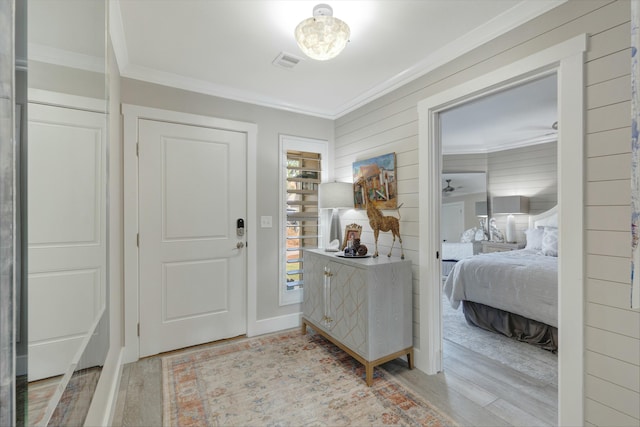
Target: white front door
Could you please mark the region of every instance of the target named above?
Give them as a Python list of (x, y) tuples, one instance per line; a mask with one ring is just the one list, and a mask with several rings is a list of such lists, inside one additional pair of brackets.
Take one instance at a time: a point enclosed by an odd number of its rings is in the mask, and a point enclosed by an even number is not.
[(68, 108), (30, 103), (28, 127), (28, 236), (28, 337), (29, 381), (63, 374), (67, 372), (93, 323), (104, 308), (106, 299), (106, 220), (105, 216), (106, 186), (105, 135), (106, 123), (105, 114)]
[(140, 357), (239, 335), (246, 334), (246, 262), (245, 237), (237, 235), (237, 219), (246, 220), (246, 161), (247, 135), (242, 132), (139, 119), (139, 175)]

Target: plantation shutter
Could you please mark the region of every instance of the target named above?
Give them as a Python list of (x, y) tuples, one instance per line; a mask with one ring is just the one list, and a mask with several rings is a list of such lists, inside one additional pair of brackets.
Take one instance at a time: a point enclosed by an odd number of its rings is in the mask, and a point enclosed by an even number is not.
[(317, 248), (319, 240), (318, 188), (321, 181), (321, 157), (319, 153), (314, 153), (288, 150), (287, 155), (287, 180), (286, 185), (287, 201), (286, 248), (286, 274), (287, 290), (300, 289), (303, 285), (303, 254), (302, 249)]

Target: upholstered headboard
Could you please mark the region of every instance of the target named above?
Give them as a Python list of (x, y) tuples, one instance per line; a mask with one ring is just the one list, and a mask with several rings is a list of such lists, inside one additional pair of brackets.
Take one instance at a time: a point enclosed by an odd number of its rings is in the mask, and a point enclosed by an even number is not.
[(531, 215), (529, 218), (529, 228), (535, 228), (548, 226), (549, 227), (558, 227), (558, 204), (552, 208), (540, 214), (536, 215)]

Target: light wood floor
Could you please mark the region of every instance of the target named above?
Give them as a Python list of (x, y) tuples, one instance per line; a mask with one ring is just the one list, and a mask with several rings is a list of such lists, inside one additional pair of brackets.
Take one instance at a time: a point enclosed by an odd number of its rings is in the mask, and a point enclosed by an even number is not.
[[(444, 372), (430, 376), (416, 369), (408, 371), (406, 361), (399, 359), (382, 366), (405, 385), (424, 397), (463, 426), (557, 426), (557, 387), (528, 376), (463, 347), (444, 340)], [(113, 424), (115, 426), (162, 426), (162, 382), (160, 357), (154, 356), (124, 366)]]

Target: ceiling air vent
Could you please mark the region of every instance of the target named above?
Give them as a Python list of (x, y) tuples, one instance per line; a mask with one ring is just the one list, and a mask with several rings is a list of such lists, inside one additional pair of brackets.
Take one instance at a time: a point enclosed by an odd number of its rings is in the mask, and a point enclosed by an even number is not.
[(279, 67), (287, 69), (293, 69), (302, 59), (300, 58), (288, 53), (282, 52), (273, 60), (272, 64)]

